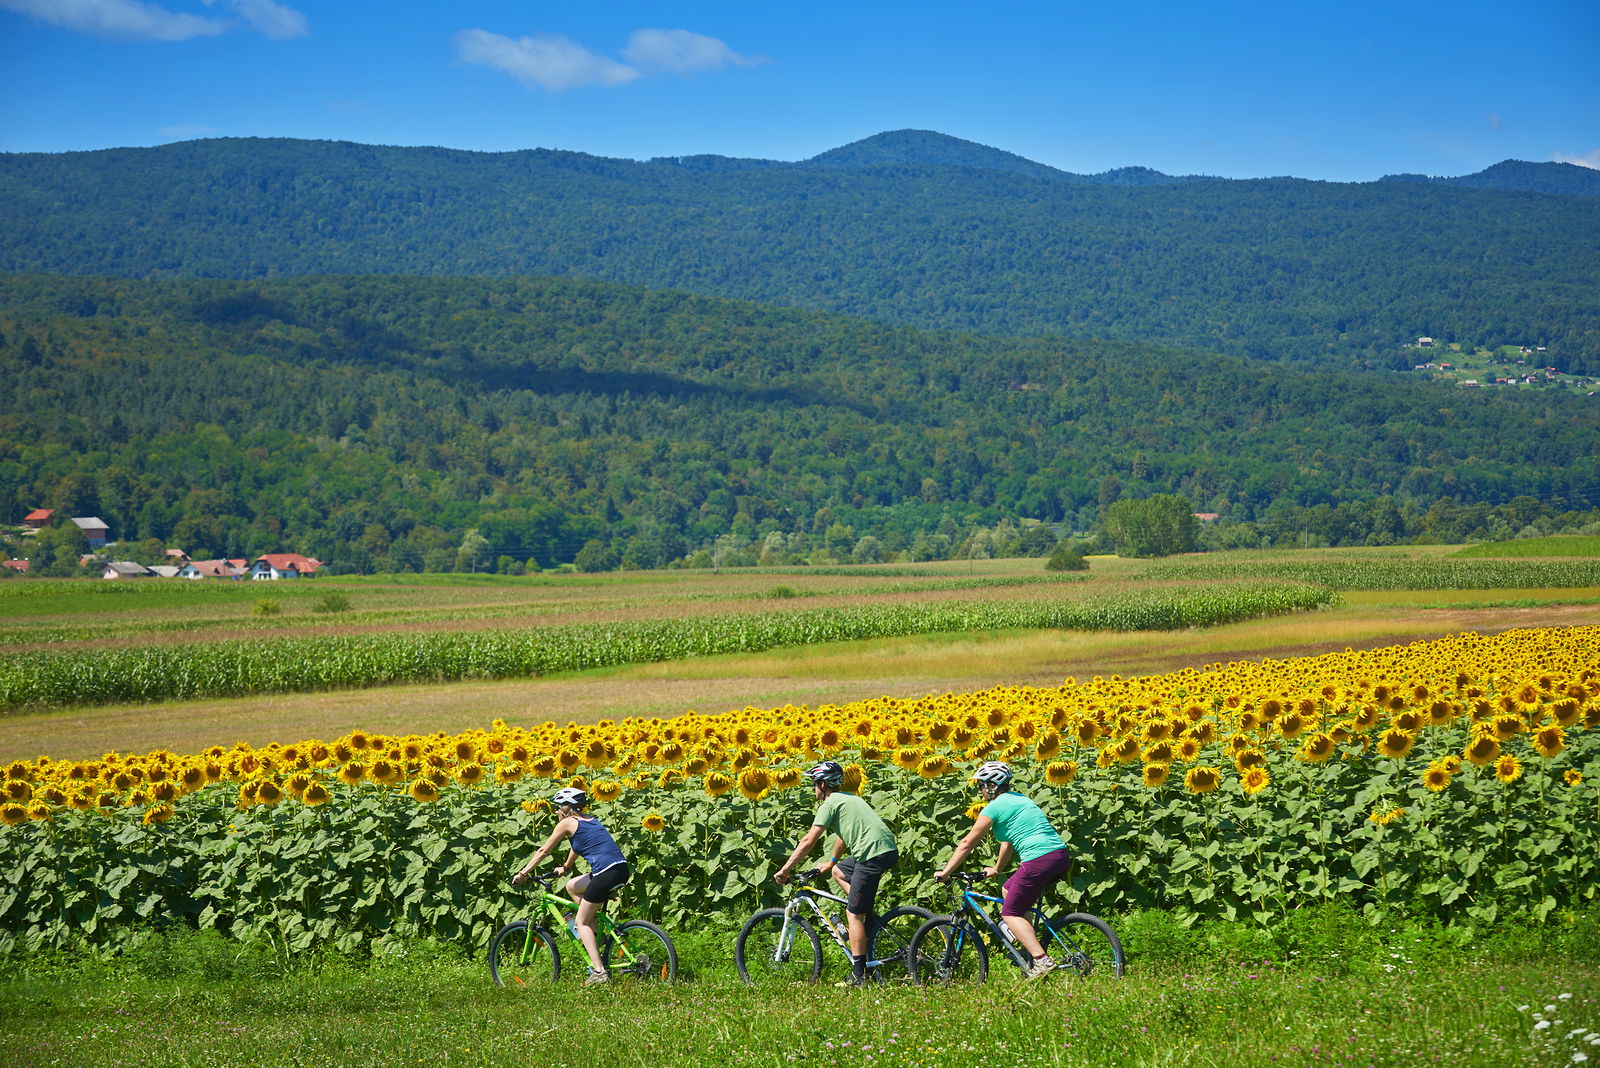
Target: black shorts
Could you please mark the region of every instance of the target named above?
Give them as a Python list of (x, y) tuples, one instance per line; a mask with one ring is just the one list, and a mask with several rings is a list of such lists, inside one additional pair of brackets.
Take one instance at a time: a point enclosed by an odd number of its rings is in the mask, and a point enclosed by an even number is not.
[(892, 851), (864, 860), (846, 858), (839, 861), (836, 867), (850, 886), (846, 907), (849, 912), (861, 916), (872, 916), (879, 883), (883, 875), (898, 864), (898, 852)]
[(607, 902), (614, 894), (617, 889), (629, 879), (632, 871), (626, 861), (608, 867), (597, 873), (592, 874), (582, 896), (584, 901), (600, 904)]

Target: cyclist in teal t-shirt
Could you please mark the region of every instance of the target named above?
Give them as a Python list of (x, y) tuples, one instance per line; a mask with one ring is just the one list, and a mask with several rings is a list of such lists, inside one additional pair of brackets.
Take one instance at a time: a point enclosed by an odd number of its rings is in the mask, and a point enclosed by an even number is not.
[(1034, 962), (1025, 975), (1031, 979), (1047, 974), (1056, 965), (1043, 948), (1027, 915), (1048, 888), (1066, 876), (1072, 859), (1062, 837), (1034, 802), (1010, 791), (1013, 773), (1006, 763), (991, 760), (980, 766), (973, 776), (985, 805), (968, 833), (957, 846), (950, 860), (934, 877), (941, 882), (948, 881), (991, 829), (1001, 845), (995, 863), (984, 874), (995, 878), (1008, 866), (1014, 853), (1022, 863), (1003, 887), (1002, 921), (1019, 942), (1032, 956)]
[(878, 886), (883, 875), (898, 863), (897, 845), (891, 830), (864, 799), (841, 790), (845, 770), (835, 761), (823, 761), (808, 771), (819, 805), (810, 829), (774, 877), (779, 884), (787, 883), (793, 871), (828, 833), (835, 836), (831, 859), (823, 864), (821, 871), (830, 872), (845, 894), (852, 973), (851, 985), (863, 984), (868, 950), (868, 931), (872, 919)]

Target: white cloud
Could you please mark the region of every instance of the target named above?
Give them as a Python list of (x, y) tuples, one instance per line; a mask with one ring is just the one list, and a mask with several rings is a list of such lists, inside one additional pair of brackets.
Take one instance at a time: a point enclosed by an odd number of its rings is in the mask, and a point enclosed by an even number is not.
[(744, 56), (734, 51), (721, 40), (689, 31), (648, 28), (634, 31), (622, 52), (622, 56), (642, 70), (686, 74), (718, 69), (732, 65), (746, 66), (764, 62), (761, 58)]
[(1600, 149), (1595, 149), (1583, 155), (1572, 156), (1561, 153), (1555, 153), (1551, 156), (1553, 162), (1569, 163), (1600, 170)]
[(638, 70), (589, 50), (566, 36), (552, 33), (514, 39), (479, 29), (459, 31), (454, 38), (457, 55), (464, 61), (504, 72), (527, 84), (558, 91), (590, 85), (615, 86), (634, 80), (641, 75)]
[(251, 28), (274, 40), (285, 40), (309, 35), (310, 31), (306, 17), (301, 13), (272, 0), (227, 0)]
[[(242, 21), (172, 11), (148, 0), (0, 0), (0, 6), (71, 30), (105, 36), (144, 40), (176, 41), (223, 34), (243, 25), (278, 41), (307, 35), (310, 31), (304, 15), (273, 0), (224, 0)], [(218, 0), (203, 0), (207, 7), (214, 7)]]
[(0, 7), (23, 13), (71, 30), (110, 36), (149, 40), (174, 41), (225, 33), (227, 26), (219, 20), (194, 15), (172, 12), (156, 4), (133, 0), (0, 0)]
[[(627, 64), (596, 52), (561, 34), (545, 33), (515, 39), (479, 29), (462, 30), (454, 36), (455, 50), (461, 60), (507, 73), (526, 84), (557, 92), (590, 85), (615, 86), (626, 84), (648, 74), (665, 73), (687, 74), (766, 62), (765, 58), (740, 55), (718, 39), (690, 31), (646, 28), (633, 32), (621, 54)], [(237, 3), (255, 0), (232, 0)]]

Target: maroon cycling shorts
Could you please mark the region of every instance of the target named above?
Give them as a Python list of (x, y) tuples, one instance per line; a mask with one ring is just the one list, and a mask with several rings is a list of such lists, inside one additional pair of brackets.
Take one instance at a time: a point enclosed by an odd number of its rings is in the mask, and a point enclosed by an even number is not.
[(1070, 851), (1064, 847), (1021, 864), (1004, 885), (1001, 915), (1025, 917), (1047, 889), (1066, 876), (1071, 864)]

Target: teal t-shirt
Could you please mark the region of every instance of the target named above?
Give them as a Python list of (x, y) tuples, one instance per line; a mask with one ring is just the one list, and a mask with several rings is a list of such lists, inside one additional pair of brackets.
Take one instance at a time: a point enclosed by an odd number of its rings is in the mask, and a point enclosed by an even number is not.
[(820, 804), (812, 824), (845, 841), (848, 855), (859, 862), (898, 850), (893, 834), (883, 820), (861, 797), (837, 790)]
[(994, 822), (994, 835), (998, 841), (1011, 843), (1022, 863), (1066, 847), (1066, 843), (1039, 807), (1029, 799), (1013, 792), (998, 794), (980, 813)]

